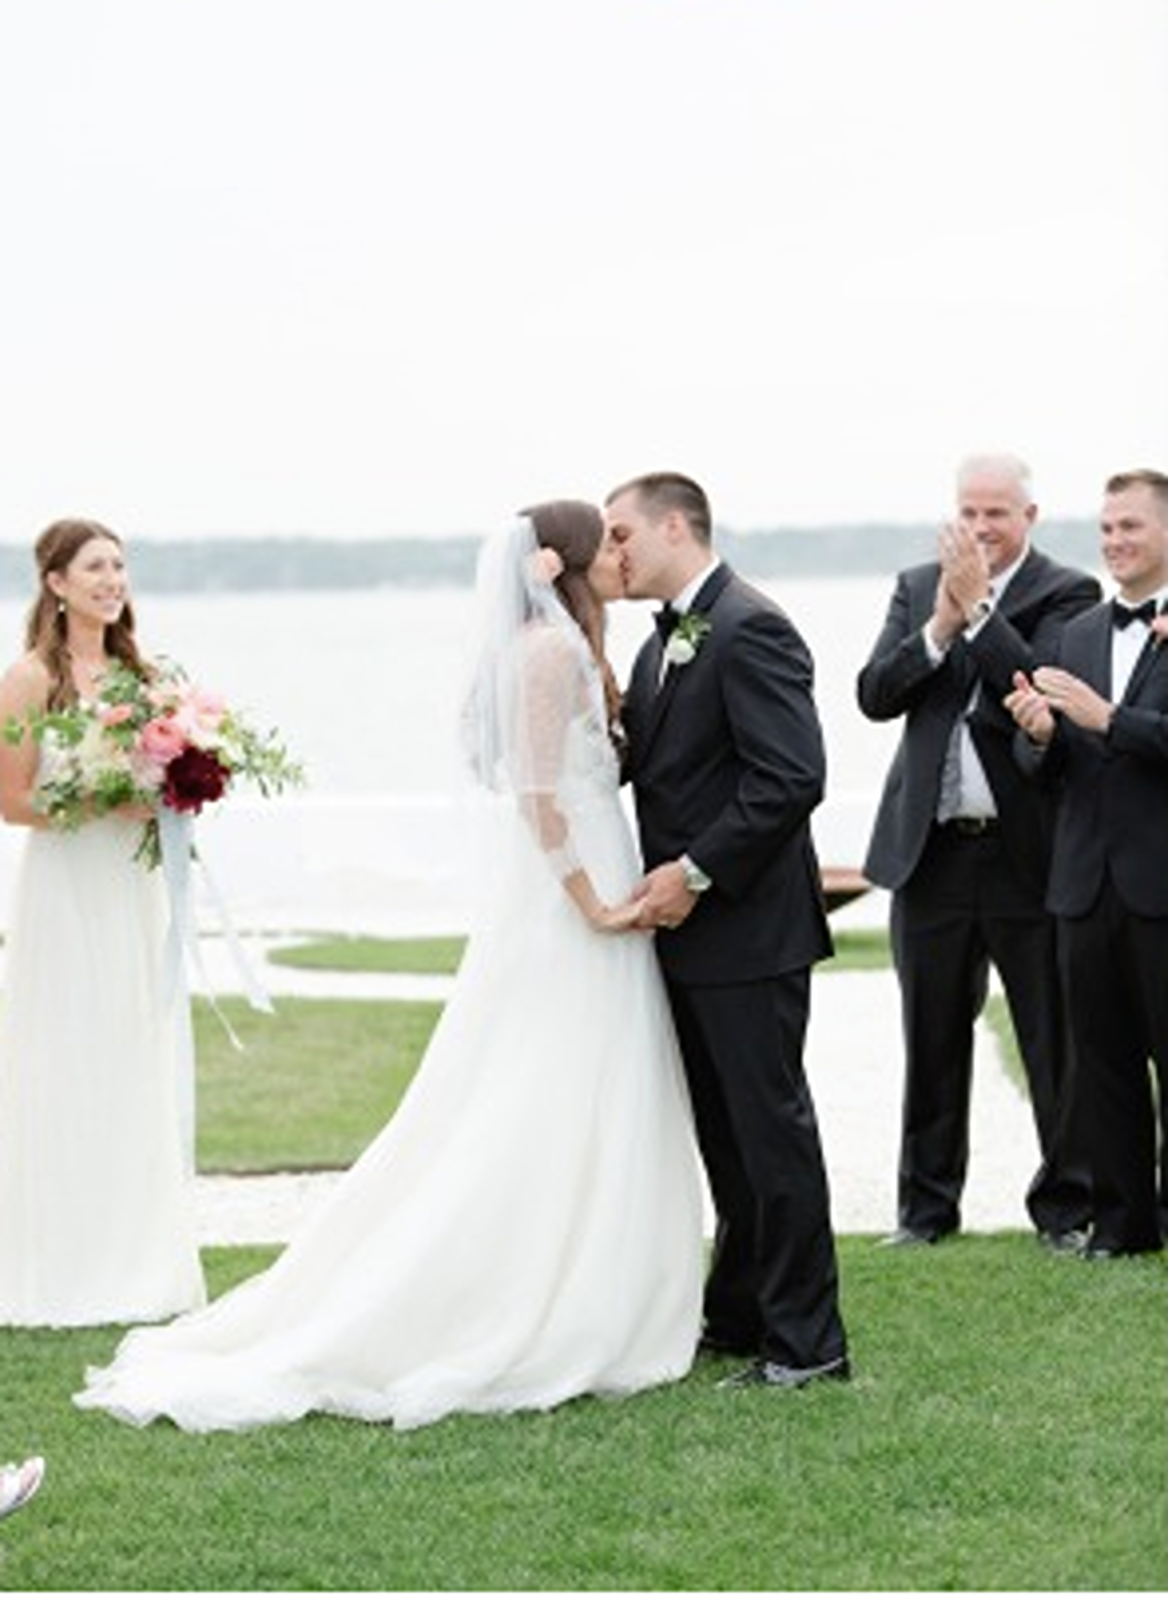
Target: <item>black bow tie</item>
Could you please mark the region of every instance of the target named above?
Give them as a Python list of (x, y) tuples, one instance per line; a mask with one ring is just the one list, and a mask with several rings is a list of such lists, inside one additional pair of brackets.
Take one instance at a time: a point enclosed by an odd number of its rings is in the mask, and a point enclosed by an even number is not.
[(1115, 628), (1123, 630), (1134, 620), (1138, 620), (1149, 626), (1156, 613), (1156, 603), (1154, 599), (1148, 599), (1139, 605), (1132, 607), (1116, 600), (1112, 600), (1112, 623)]
[(667, 642), (680, 620), (681, 614), (670, 604), (666, 604), (654, 613), (654, 622), (658, 633), (663, 643)]

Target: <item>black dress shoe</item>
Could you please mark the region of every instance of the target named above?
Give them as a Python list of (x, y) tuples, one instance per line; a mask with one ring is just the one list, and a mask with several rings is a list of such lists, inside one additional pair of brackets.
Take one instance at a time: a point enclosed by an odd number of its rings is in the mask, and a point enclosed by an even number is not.
[(1081, 1259), (1089, 1261), (1099, 1261), (1112, 1260), (1160, 1252), (1163, 1247), (1160, 1242), (1146, 1244), (1141, 1246), (1117, 1245), (1100, 1240), (1088, 1239), (1078, 1253)]
[(1093, 1243), (1089, 1240), (1084, 1240), (1080, 1247), (1076, 1252), (1080, 1259), (1087, 1261), (1099, 1261), (1119, 1259), (1123, 1252), (1104, 1244)]
[(902, 1248), (936, 1244), (940, 1236), (936, 1233), (907, 1227), (900, 1227), (879, 1241), (881, 1247)]
[(796, 1367), (768, 1360), (760, 1360), (742, 1371), (720, 1381), (717, 1388), (738, 1389), (752, 1387), (768, 1387), (789, 1390), (799, 1389), (813, 1382), (826, 1380), (847, 1381), (851, 1378), (850, 1363), (845, 1355), (833, 1361), (813, 1367)]
[(1069, 1228), (1061, 1230), (1045, 1230), (1039, 1233), (1038, 1238), (1041, 1245), (1053, 1253), (1060, 1254), (1081, 1255), (1089, 1244), (1089, 1235), (1086, 1229), (1076, 1228)]

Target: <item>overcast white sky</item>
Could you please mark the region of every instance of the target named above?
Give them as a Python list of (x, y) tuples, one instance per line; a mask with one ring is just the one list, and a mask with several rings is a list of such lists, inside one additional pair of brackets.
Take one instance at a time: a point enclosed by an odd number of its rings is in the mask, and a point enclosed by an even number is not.
[(1046, 512), (1092, 516), (1110, 470), (1168, 463), (1168, 13), (1164, 0), (0, 0), (0, 542), (23, 542), (65, 511), (96, 515), (130, 537), (296, 532), (350, 536), (484, 531), (528, 498), (560, 492), (597, 497), (627, 474), (669, 464), (703, 479), (722, 521), (736, 528), (944, 515), (956, 458), (972, 448), (1010, 447), (1030, 458)]

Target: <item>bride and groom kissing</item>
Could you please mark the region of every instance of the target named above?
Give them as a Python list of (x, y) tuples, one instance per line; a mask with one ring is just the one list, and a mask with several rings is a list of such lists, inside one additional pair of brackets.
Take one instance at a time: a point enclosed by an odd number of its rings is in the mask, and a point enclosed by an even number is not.
[[(601, 508), (568, 499), (534, 506), (484, 544), (477, 574), (475, 660), (460, 726), (471, 767), (485, 792), (484, 897), (456, 983), (414, 1082), (394, 1117), (270, 1269), (201, 1310), (127, 1334), (109, 1367), (91, 1370), (77, 1403), (141, 1425), (161, 1415), (192, 1431), (257, 1426), (320, 1411), (413, 1428), (452, 1413), (545, 1409), (582, 1394), (622, 1395), (686, 1376), (697, 1354), (741, 1358), (721, 1386), (789, 1390), (850, 1375), (824, 1164), (803, 1059), (812, 965), (831, 950), (808, 818), (824, 794), (825, 760), (808, 649), (787, 616), (715, 557), (707, 495), (683, 474), (654, 472), (615, 488)], [(624, 596), (667, 601), (621, 695), (604, 653), (604, 606)], [(707, 1271), (696, 1135), (717, 1219)], [(639, 851), (621, 804), (621, 780), (632, 784)]]

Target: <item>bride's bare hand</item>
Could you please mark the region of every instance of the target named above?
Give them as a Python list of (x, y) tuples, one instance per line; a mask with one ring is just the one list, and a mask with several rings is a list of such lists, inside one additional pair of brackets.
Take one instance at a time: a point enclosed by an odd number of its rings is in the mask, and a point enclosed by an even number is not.
[(644, 906), (643, 898), (628, 900), (616, 906), (601, 905), (591, 920), (593, 927), (602, 932), (623, 933), (636, 928)]

